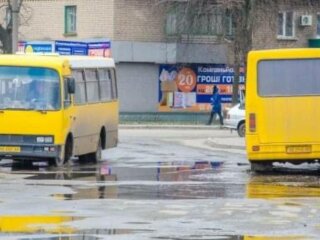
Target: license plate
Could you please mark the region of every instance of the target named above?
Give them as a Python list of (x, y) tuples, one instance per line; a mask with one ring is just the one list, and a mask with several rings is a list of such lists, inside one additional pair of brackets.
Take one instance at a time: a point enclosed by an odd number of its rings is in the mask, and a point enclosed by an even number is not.
[(0, 146), (0, 152), (12, 152), (17, 153), (21, 152), (21, 148), (16, 146)]
[(300, 146), (287, 146), (287, 153), (290, 153), (288, 154), (293, 153), (291, 154), (298, 153), (311, 153), (311, 146), (307, 145), (302, 145)]

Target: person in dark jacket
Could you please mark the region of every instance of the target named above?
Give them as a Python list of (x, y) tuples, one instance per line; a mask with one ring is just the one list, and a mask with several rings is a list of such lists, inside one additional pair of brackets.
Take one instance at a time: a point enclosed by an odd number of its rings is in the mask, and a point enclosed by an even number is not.
[(212, 109), (210, 115), (209, 121), (208, 121), (207, 125), (211, 125), (212, 123), (213, 117), (217, 114), (219, 117), (221, 127), (223, 124), (223, 117), (221, 111), (222, 111), (221, 106), (221, 98), (219, 94), (219, 90), (217, 86), (214, 86), (213, 90), (212, 103), (211, 101)]

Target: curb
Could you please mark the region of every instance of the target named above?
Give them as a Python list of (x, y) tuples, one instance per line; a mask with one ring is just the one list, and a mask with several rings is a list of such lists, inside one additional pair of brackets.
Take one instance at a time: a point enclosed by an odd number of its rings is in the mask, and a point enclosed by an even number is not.
[(120, 124), (119, 127), (119, 129), (182, 129), (180, 130), (187, 129), (191, 129), (215, 130), (224, 130), (226, 129), (221, 129), (219, 125), (206, 126), (200, 125), (177, 125), (171, 124), (173, 125), (149, 124)]
[(212, 139), (209, 138), (206, 142), (207, 145), (211, 147), (226, 149), (232, 149), (241, 150), (245, 151), (245, 145), (225, 144), (218, 143)]

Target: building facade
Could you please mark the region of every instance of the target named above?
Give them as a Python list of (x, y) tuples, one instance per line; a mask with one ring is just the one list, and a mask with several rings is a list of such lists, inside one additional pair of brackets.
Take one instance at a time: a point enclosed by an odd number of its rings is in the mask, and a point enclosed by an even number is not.
[[(178, 90), (168, 84), (163, 85), (161, 81), (170, 66), (180, 65), (193, 66), (199, 69), (213, 69), (209, 66), (231, 65), (233, 61), (232, 28), (232, 17), (226, 12), (222, 12), (208, 5), (200, 11), (190, 11), (191, 15), (185, 15), (187, 8), (192, 10), (194, 6), (188, 5), (188, 1), (169, 1), (141, 0), (24, 0), (20, 16), (21, 25), (19, 35), (19, 40), (35, 40), (40, 41), (59, 40), (110, 39), (112, 43), (112, 54), (117, 64), (118, 84), (121, 112), (159, 112), (159, 104), (163, 99), (165, 93)], [(308, 47), (310, 39), (315, 39), (320, 36), (320, 6), (318, 1), (307, 0), (297, 1), (274, 0), (267, 3), (258, 0), (254, 10), (252, 42), (252, 49), (258, 49), (292, 47)], [(7, 19), (5, 8), (1, 8), (4, 24)], [(6, 0), (1, 0), (0, 3), (5, 4)], [(199, 86), (200, 92), (203, 86)]]

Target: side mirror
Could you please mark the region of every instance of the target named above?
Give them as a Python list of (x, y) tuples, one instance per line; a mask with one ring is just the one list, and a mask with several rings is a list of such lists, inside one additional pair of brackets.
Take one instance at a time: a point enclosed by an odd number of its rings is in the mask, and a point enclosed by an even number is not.
[(71, 77), (68, 77), (67, 80), (67, 89), (69, 94), (74, 94), (75, 92), (75, 79)]

